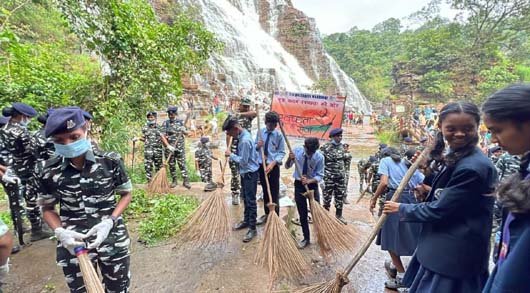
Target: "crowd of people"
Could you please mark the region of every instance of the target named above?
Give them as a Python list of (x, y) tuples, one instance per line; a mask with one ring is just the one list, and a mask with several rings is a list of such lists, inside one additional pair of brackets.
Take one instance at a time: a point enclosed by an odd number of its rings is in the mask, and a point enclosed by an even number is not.
[[(382, 144), (374, 155), (358, 163), (361, 196), (371, 192), (369, 212), (388, 215), (376, 241), (391, 259), (383, 264), (389, 277), (385, 288), (411, 292), (530, 292), (530, 190), (530, 85), (513, 85), (497, 92), (487, 99), (480, 109), (471, 102), (451, 102), (435, 112), (425, 110), (418, 115), (436, 115), (436, 134), (429, 140), (429, 133), (416, 144), (412, 138), (405, 139), (400, 149)], [(130, 237), (121, 215), (132, 200), (132, 185), (119, 154), (102, 151), (90, 137), (92, 115), (78, 107), (67, 107), (50, 110), (40, 116), (30, 105), (14, 103), (2, 111), (0, 135), (0, 177), (10, 201), (24, 200), (25, 205), (18, 214), (27, 216), (31, 226), (15, 232), (31, 234), (31, 242), (55, 235), (57, 239), (57, 263), (62, 269), (71, 292), (85, 292), (85, 288), (75, 253), (76, 248), (85, 247), (92, 262), (100, 269), (106, 292), (128, 292), (130, 284)], [(329, 141), (322, 144), (317, 137), (308, 137), (291, 152), (286, 150), (286, 139), (278, 127), (280, 116), (271, 110), (264, 115), (264, 125), (258, 125), (256, 137), (251, 136), (252, 122), (258, 115), (251, 107), (251, 99), (243, 98), (237, 110), (227, 117), (222, 126), (227, 137), (225, 159), (229, 160), (232, 173), (230, 191), (233, 206), (243, 202), (243, 218), (232, 228), (248, 230), (241, 241), (248, 243), (257, 236), (257, 226), (266, 223), (268, 213), (280, 213), (280, 168), (293, 169), (294, 195), (303, 237), (297, 245), (302, 250), (312, 243), (309, 226), (312, 221), (305, 192), (307, 188), (314, 191), (314, 199), (330, 212), (333, 202), (336, 219), (344, 225), (348, 222), (343, 212), (352, 157), (348, 145), (342, 142), (343, 128), (334, 128), (329, 133)], [(168, 119), (158, 124), (156, 111), (148, 111), (140, 140), (145, 144), (144, 153), (146, 175), (149, 181), (162, 165), (164, 157), (168, 161), (172, 186), (177, 186), (177, 164), (185, 188), (191, 188), (185, 160), (186, 121), (178, 119), (178, 108), (170, 105), (167, 109)], [(200, 137), (195, 154), (196, 162), (207, 192), (218, 188), (212, 178), (212, 160), (219, 160), (210, 149), (210, 137)], [(0, 283), (9, 272), (9, 254), (19, 251), (7, 226), (0, 222)], [(408, 182), (403, 182), (406, 173), (424, 149), (428, 154)], [(478, 148), (483, 137), (480, 133), (481, 119), (488, 130), (489, 149)], [(256, 195), (259, 183), (263, 191), (263, 214), (259, 217)], [(43, 126), (33, 134), (27, 128), (29, 121), (36, 116)], [(390, 200), (401, 183), (405, 187), (397, 203)], [(489, 270), (490, 260), (496, 263), (493, 272)], [(408, 264), (402, 259), (404, 255), (412, 257)]]

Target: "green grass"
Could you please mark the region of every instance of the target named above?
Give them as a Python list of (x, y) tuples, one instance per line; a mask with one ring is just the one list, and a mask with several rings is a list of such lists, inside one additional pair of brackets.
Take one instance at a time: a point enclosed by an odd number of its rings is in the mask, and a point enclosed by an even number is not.
[(389, 145), (392, 145), (397, 143), (398, 141), (398, 133), (392, 130), (382, 130), (377, 133), (376, 132), (376, 137), (379, 142), (382, 143)]
[(197, 207), (199, 203), (197, 199), (189, 196), (175, 195), (166, 195), (152, 200), (153, 206), (149, 208), (149, 213), (147, 217), (140, 222), (139, 229), (139, 239), (148, 245), (152, 245), (169, 238), (177, 233), (179, 229), (184, 223), (189, 214), (193, 212)]

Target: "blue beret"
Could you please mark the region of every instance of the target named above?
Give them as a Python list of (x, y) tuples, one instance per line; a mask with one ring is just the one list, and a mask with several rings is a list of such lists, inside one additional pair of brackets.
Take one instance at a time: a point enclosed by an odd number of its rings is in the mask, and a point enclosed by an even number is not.
[(167, 112), (177, 112), (178, 110), (179, 109), (175, 106), (170, 106), (167, 108)]
[(420, 139), (420, 143), (426, 142), (428, 139), (427, 137), (423, 137)]
[(380, 144), (379, 145), (379, 149), (381, 150), (387, 148), (387, 144), (382, 143)]
[(70, 132), (77, 129), (81, 127), (85, 124), (85, 119), (83, 115), (83, 110), (78, 107), (66, 107), (64, 108), (55, 109), (49, 116), (46, 123), (45, 130), (45, 136), (49, 137), (56, 134), (66, 132)]
[(18, 102), (12, 104), (13, 109), (26, 116), (30, 117), (34, 117), (38, 114), (36, 110), (32, 107), (26, 104)]
[(203, 145), (204, 144), (209, 142), (209, 137), (201, 137), (200, 141)]
[(10, 119), (10, 117), (0, 116), (0, 125), (4, 125), (8, 123)]
[(408, 137), (405, 137), (404, 140), (404, 142), (411, 143), (413, 141), (412, 138)]
[(93, 117), (89, 112), (82, 109), (83, 116), (85, 119), (86, 120), (93, 120)]
[(332, 129), (330, 132), (329, 137), (333, 137), (335, 136), (343, 133), (343, 129), (341, 128), (334, 128), (336, 129)]

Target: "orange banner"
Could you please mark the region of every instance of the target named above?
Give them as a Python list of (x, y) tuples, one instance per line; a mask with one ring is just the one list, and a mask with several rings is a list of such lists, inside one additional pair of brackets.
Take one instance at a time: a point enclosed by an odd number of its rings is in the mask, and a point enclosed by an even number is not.
[(286, 92), (275, 92), (272, 102), (271, 109), (279, 114), (287, 135), (299, 137), (316, 137), (320, 139), (325, 139), (329, 137), (329, 133), (332, 129), (341, 127), (343, 118), (345, 97), (327, 96), (315, 94), (310, 94)]

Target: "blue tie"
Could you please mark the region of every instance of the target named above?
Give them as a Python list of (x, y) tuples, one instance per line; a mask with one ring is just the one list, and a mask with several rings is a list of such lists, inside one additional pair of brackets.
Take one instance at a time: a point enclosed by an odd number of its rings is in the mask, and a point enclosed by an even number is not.
[(307, 159), (308, 159), (306, 155), (304, 155), (304, 161), (303, 165), (302, 176), (307, 175), (308, 169)]
[(268, 154), (268, 147), (269, 141), (271, 134), (271, 133), (267, 131), (266, 133), (267, 137), (264, 145), (264, 154), (267, 158)]

